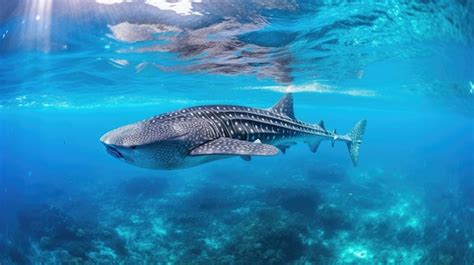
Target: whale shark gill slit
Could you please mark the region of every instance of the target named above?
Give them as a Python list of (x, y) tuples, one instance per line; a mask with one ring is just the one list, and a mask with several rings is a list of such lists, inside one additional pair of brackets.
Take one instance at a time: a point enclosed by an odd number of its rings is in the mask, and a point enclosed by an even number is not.
[(114, 157), (119, 158), (124, 158), (124, 157), (120, 151), (116, 148), (112, 146), (108, 145), (106, 145), (106, 149), (107, 153), (108, 153)]

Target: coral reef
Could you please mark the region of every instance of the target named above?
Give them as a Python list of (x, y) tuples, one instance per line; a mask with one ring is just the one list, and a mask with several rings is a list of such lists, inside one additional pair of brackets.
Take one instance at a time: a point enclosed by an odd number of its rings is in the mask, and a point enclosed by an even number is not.
[(269, 182), (276, 173), (263, 170), (261, 179), (244, 178), (220, 179), (231, 173), (218, 171), (194, 178), (176, 176), (172, 179), (163, 177), (128, 177), (115, 185), (91, 186), (72, 195), (88, 194), (88, 200), (77, 198), (57, 202), (25, 204), (18, 210), (14, 233), (0, 234), (0, 263), (5, 264), (117, 264), (157, 263), (162, 264), (307, 264), (464, 264), (474, 258), (474, 229), (471, 225), (474, 215), (469, 203), (470, 185), (460, 185), (442, 193), (431, 191), (439, 189), (438, 184), (426, 185), (426, 189), (413, 190), (401, 185), (391, 185), (392, 177), (398, 182), (410, 176), (392, 172), (388, 173), (379, 168), (375, 170), (346, 172), (334, 165), (320, 170), (297, 170), (291, 175)]
[(322, 201), (321, 196), (316, 188), (312, 190), (308, 188), (299, 187), (277, 187), (275, 188), (267, 188), (264, 192), (262, 197), (262, 201), (272, 206), (278, 206), (283, 208), (293, 213), (299, 214), (309, 219), (314, 219), (317, 208)]
[(94, 252), (100, 252), (104, 246), (107, 246), (110, 250), (114, 252), (113, 256), (120, 256), (127, 255), (126, 247), (123, 240), (112, 230), (92, 224), (78, 222), (59, 208), (42, 204), (28, 205), (18, 212), (18, 225), (25, 237), (29, 237), (32, 241), (41, 251), (55, 251), (62, 252), (63, 258), (67, 258), (72, 260), (83, 261), (89, 260), (94, 254)]
[(272, 208), (265, 208), (258, 210), (248, 216), (235, 227), (231, 233), (232, 239), (226, 248), (228, 255), (233, 256), (233, 261), (237, 264), (287, 264), (297, 259), (302, 256), (305, 250), (301, 236), (307, 233), (307, 227), (303, 224), (290, 216), (284, 211)]

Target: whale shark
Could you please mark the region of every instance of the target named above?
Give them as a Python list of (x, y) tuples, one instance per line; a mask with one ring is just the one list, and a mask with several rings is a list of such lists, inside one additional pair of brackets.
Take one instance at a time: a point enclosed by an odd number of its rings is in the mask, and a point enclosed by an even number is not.
[(309, 145), (310, 152), (316, 152), (321, 142), (325, 140), (330, 140), (333, 147), (336, 142), (343, 142), (347, 145), (353, 165), (357, 165), (359, 158), (359, 151), (367, 122), (363, 120), (357, 122), (349, 133), (343, 135), (337, 134), (336, 130), (330, 131), (326, 130), (323, 120), (316, 124), (309, 124), (296, 119), (294, 114), (293, 97), (292, 93), (287, 93), (272, 107), (268, 109), (262, 109), (233, 105), (210, 105), (191, 107), (151, 117), (151, 118), (117, 128), (104, 134), (99, 140), (105, 145), (107, 153), (120, 160), (138, 167), (167, 170), (192, 167), (216, 160), (234, 157), (240, 157), (248, 162), (252, 156), (273, 156), (279, 153), (286, 153), (287, 149), (299, 142), (303, 142)]

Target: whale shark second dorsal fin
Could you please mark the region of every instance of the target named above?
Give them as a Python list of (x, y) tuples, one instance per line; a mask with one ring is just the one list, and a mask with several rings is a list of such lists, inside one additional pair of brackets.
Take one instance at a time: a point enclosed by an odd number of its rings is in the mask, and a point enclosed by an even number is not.
[(269, 110), (276, 113), (285, 115), (292, 119), (295, 119), (293, 104), (293, 97), (291, 93), (287, 93)]
[(325, 130), (325, 128), (324, 121), (322, 120), (317, 124), (324, 130)]

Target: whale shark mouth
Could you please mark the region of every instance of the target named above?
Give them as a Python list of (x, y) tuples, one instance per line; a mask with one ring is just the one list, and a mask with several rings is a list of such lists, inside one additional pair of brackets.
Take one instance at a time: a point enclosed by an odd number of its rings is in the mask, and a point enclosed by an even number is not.
[(124, 158), (124, 157), (115, 147), (108, 145), (106, 145), (106, 149), (107, 153), (108, 153), (114, 157), (119, 158)]

